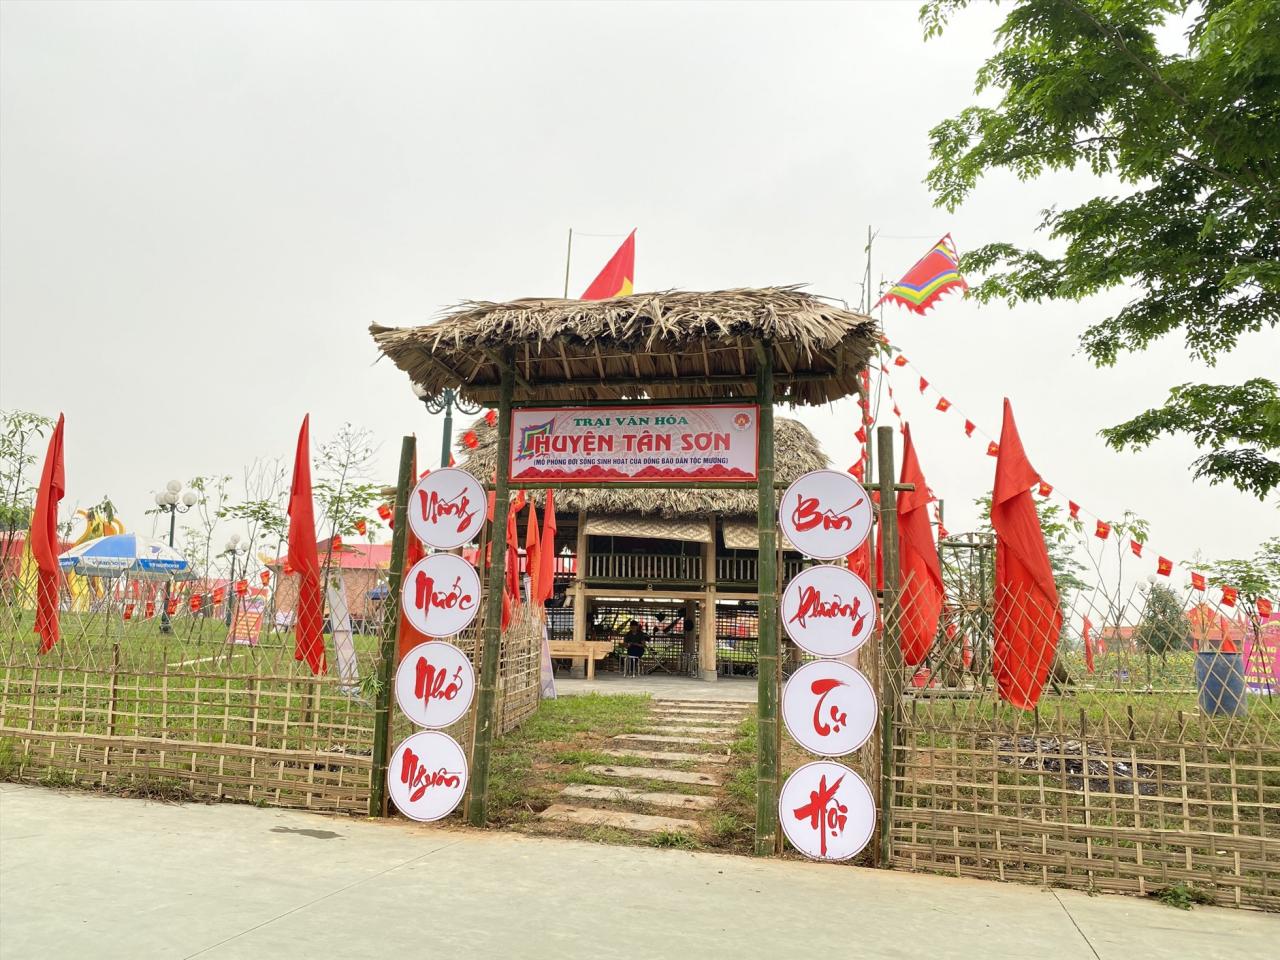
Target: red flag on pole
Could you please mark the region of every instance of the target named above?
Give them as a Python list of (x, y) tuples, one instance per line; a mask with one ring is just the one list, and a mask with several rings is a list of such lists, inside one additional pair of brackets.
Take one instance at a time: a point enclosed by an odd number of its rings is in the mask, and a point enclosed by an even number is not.
[(904, 491), (897, 502), (899, 536), (900, 582), (902, 588), (900, 642), (904, 662), (911, 667), (923, 663), (935, 637), (944, 594), (940, 564), (928, 514), (929, 495), (926, 481), (919, 463), (908, 425), (904, 434), (904, 447), (900, 483), (914, 485), (914, 490)]
[(526, 553), (526, 569), (530, 579), (529, 597), (535, 609), (540, 608), (541, 603), (540, 599), (541, 591), (540, 582), (541, 566), (538, 520), (535, 502), (531, 499), (529, 505), (529, 513), (527, 524), (525, 547)]
[(543, 523), (540, 541), (539, 570), (538, 582), (539, 588), (538, 603), (544, 603), (554, 595), (555, 566), (556, 562), (555, 541), (557, 530), (554, 502), (553, 490), (547, 488), (544, 508)]
[(34, 630), (41, 638), (39, 653), (46, 653), (57, 643), (60, 634), (59, 613), (59, 594), (62, 576), (58, 560), (57, 514), (59, 503), (65, 495), (65, 477), (63, 448), (64, 418), (61, 413), (49, 441), (27, 539), (37, 568), (37, 591)]
[(314, 674), (327, 673), (327, 667), (323, 635), (323, 596), (314, 520), (309, 452), (309, 414), (304, 417), (297, 444), (288, 511), (289, 523), (287, 562), (299, 577), (298, 600), (295, 624), (295, 660), (307, 662)]
[(1022, 710), (1035, 707), (1050, 670), (1062, 622), (1055, 582), (1030, 488), (1041, 478), (1028, 459), (1018, 434), (1010, 403), (1006, 398), (993, 492), (991, 518), (997, 541), (995, 591), (993, 673), (1003, 699)]
[(585, 300), (600, 300), (630, 295), (634, 290), (635, 229), (626, 239), (584, 293), (580, 299)]
[(1091, 634), (1093, 625), (1087, 616), (1083, 618), (1083, 641), (1087, 672), (1092, 675), (1095, 671), (1094, 656), (1094, 649)]

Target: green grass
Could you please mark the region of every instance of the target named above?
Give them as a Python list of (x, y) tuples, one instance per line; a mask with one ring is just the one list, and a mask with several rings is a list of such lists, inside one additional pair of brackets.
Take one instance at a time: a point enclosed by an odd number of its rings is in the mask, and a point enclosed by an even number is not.
[(1216, 899), (1210, 892), (1187, 883), (1176, 883), (1153, 892), (1152, 896), (1167, 905), (1184, 910), (1190, 910), (1193, 905), (1212, 905), (1216, 903)]
[(702, 848), (700, 842), (694, 837), (682, 831), (667, 831), (663, 830), (650, 835), (646, 841), (649, 845), (662, 848), (693, 850)]

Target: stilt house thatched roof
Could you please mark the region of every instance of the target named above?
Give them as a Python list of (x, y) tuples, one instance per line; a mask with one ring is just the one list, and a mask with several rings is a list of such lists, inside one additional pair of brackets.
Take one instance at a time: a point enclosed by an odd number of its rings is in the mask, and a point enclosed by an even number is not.
[(504, 365), (514, 369), (515, 401), (600, 400), (640, 398), (742, 397), (754, 394), (758, 343), (772, 353), (776, 400), (798, 404), (823, 404), (857, 392), (857, 374), (874, 350), (879, 334), (873, 321), (791, 286), (711, 292), (676, 291), (640, 294), (597, 301), (526, 299), (508, 303), (466, 302), (433, 324), (409, 328), (369, 327), (378, 348), (431, 395), (452, 388), (466, 399), (495, 406)]

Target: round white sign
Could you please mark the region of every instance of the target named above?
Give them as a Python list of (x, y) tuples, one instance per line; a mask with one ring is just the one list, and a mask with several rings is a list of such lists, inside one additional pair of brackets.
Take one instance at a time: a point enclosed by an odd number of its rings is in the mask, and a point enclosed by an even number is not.
[(782, 693), (782, 713), (785, 726), (794, 740), (807, 751), (825, 757), (843, 756), (858, 749), (869, 739), (877, 721), (877, 700), (870, 683), (862, 673), (845, 663), (834, 660), (819, 660), (802, 665), (788, 680)]
[(475, 567), (456, 555), (440, 553), (431, 555), (419, 561), (406, 574), (402, 587), (402, 608), (412, 625), (423, 634), (433, 637), (447, 637), (459, 633), (471, 623), (479, 611), (481, 595), (481, 583)]
[(783, 831), (793, 847), (809, 858), (825, 860), (846, 860), (858, 854), (872, 838), (876, 821), (875, 805), (870, 789), (858, 774), (842, 764), (824, 760), (807, 764), (794, 771), (783, 786), (779, 798), (778, 812)]
[(488, 501), (482, 486), (469, 472), (455, 468), (444, 468), (430, 472), (418, 482), (410, 495), (407, 512), (411, 530), (424, 545), (444, 550), (451, 549), (476, 540), (487, 517)]
[(830, 470), (818, 470), (801, 476), (786, 489), (779, 506), (779, 522), (785, 535), (800, 552), (815, 559), (830, 560), (846, 556), (862, 544), (868, 536), (872, 521), (871, 497), (851, 474)]
[(439, 820), (453, 811), (464, 795), (468, 779), (467, 761), (462, 748), (450, 737), (437, 731), (421, 731), (405, 738), (396, 748), (387, 771), (387, 779), (389, 794), (397, 809), (408, 818), (425, 822)]
[(871, 637), (876, 621), (876, 604), (870, 589), (860, 577), (845, 568), (821, 563), (805, 569), (789, 582), (782, 596), (780, 614), (783, 626), (790, 638), (802, 649), (816, 656), (827, 658), (842, 657), (861, 647)]
[(467, 712), (475, 693), (475, 676), (473, 666), (462, 650), (452, 644), (436, 640), (417, 645), (402, 658), (395, 675), (394, 688), (396, 701), (400, 708), (415, 725), (426, 728), (445, 728), (460, 720)]

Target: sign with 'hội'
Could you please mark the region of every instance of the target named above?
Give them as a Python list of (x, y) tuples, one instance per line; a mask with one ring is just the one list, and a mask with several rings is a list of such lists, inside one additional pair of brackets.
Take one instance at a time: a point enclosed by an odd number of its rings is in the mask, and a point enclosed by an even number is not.
[(520, 409), (513, 412), (510, 457), (512, 481), (563, 480), (607, 480), (639, 482), (690, 481), (754, 481), (758, 475), (758, 406), (745, 404), (697, 406), (649, 406), (551, 409)]

